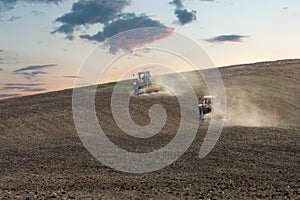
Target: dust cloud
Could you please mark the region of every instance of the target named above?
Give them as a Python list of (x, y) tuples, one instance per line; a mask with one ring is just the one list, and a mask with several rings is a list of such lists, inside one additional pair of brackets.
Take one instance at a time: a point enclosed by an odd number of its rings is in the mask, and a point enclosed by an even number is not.
[(171, 90), (175, 92), (178, 96), (186, 95), (186, 91), (187, 92), (185, 87), (192, 87), (194, 90), (196, 96), (199, 97), (206, 95), (208, 90), (204, 81), (200, 74), (197, 72), (189, 72), (187, 73), (175, 74), (171, 74), (159, 76), (156, 76), (152, 77), (153, 82), (160, 88), (158, 94), (162, 95), (173, 96), (174, 96), (174, 94)]
[[(225, 87), (226, 93), (226, 111), (225, 126), (233, 126), (256, 127), (263, 127), (278, 126), (280, 123), (278, 111), (275, 106), (272, 106), (272, 104), (266, 103), (270, 101), (262, 95), (252, 94), (255, 89), (247, 90), (244, 88), (238, 86), (234, 86), (230, 85), (232, 86)], [(193, 88), (197, 97), (201, 97), (205, 95), (212, 95), (209, 92), (204, 80), (199, 73), (195, 72), (189, 72), (179, 75), (182, 76), (183, 74), (187, 81), (186, 82), (176, 76), (180, 76), (177, 74), (171, 74), (159, 76), (152, 76), (153, 83), (153, 87), (157, 89), (157, 91), (152, 93), (147, 93), (141, 95), (145, 96), (156, 96), (179, 96), (187, 94), (184, 86), (182, 85), (190, 84)], [(212, 115), (208, 114), (206, 119), (208, 120), (212, 117), (219, 117), (218, 110), (214, 109)], [(218, 98), (218, 94), (212, 94), (215, 96)], [(175, 91), (176, 95), (172, 92), (170, 91)], [(197, 107), (194, 109), (198, 109)]]
[[(265, 127), (276, 126), (280, 125), (278, 112), (276, 106), (268, 105), (264, 100), (264, 96), (253, 95), (251, 91), (247, 91), (242, 88), (232, 86), (232, 87), (225, 88), (226, 90), (227, 101), (226, 106), (226, 111), (225, 126), (234, 126), (257, 127)], [(164, 95), (173, 96), (174, 94), (164, 87), (167, 86), (175, 90), (178, 95), (184, 95), (185, 93), (181, 86), (182, 83), (178, 82), (174, 76), (167, 76), (155, 77), (154, 82), (162, 83), (161, 88), (157, 94)], [(205, 83), (200, 75), (193, 73), (189, 73), (186, 77), (189, 82), (192, 86), (197, 96), (201, 97), (205, 95), (210, 95), (207, 88)], [(214, 110), (212, 116), (218, 117), (218, 110)], [(207, 119), (209, 119), (211, 115), (208, 115)]]
[(230, 89), (226, 89), (227, 93), (227, 114), (225, 124), (227, 126), (239, 126), (254, 127), (258, 127), (277, 126), (279, 123), (278, 115), (276, 110), (269, 109), (260, 102), (262, 98), (253, 97), (250, 92), (245, 91), (238, 88)]

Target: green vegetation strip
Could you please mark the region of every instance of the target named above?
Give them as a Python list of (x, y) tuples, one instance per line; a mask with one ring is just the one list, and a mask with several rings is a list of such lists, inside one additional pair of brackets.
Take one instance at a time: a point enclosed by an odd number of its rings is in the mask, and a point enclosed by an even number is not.
[(276, 128), (289, 130), (293, 130), (300, 131), (300, 128), (295, 127), (291, 126), (285, 126), (281, 125), (274, 128)]
[(116, 83), (114, 82), (109, 82), (111, 83), (99, 84), (98, 83), (97, 88), (113, 88), (114, 87)]

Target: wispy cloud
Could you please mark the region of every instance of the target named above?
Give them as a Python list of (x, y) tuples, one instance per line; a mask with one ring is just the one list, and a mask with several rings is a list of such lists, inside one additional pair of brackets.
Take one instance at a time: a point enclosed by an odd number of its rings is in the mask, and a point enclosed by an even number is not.
[(34, 9), (31, 13), (35, 16), (38, 16), (46, 14), (45, 13), (41, 11), (35, 10)]
[(21, 19), (21, 16), (13, 16), (6, 21), (11, 22), (13, 22), (18, 20)]
[[(107, 39), (119, 33), (138, 28), (150, 27), (163, 28), (168, 28), (160, 22), (152, 19), (144, 14), (140, 15), (133, 13), (124, 13), (123, 11), (125, 7), (131, 5), (131, 0), (119, 0), (115, 1), (109, 0), (103, 0), (99, 1), (95, 0), (78, 0), (78, 2), (74, 3), (70, 12), (56, 19), (56, 22), (63, 23), (51, 33), (62, 33), (66, 35), (66, 39), (74, 39), (74, 32), (80, 28), (95, 24), (101, 24), (103, 28), (97, 34), (88, 34), (80, 35), (80, 38), (92, 41), (102, 42)], [(168, 37), (172, 32), (172, 28), (154, 37), (153, 34), (145, 34), (142, 40), (140, 35), (138, 38), (130, 37), (131, 42), (124, 45), (124, 40), (121, 42), (107, 43), (111, 53), (115, 53), (120, 50), (127, 50), (144, 44), (149, 43), (161, 38)]]
[(39, 71), (34, 71), (32, 72), (14, 72), (14, 74), (19, 74), (24, 75), (26, 79), (30, 79), (34, 78), (38, 75), (43, 75), (47, 74), (47, 72)]
[(41, 70), (43, 70), (51, 67), (58, 66), (55, 64), (51, 64), (47, 65), (36, 65), (30, 66), (23, 68), (18, 69), (12, 72), (15, 74), (19, 74), (24, 75), (26, 79), (31, 79), (37, 76), (38, 75), (48, 74), (47, 73), (47, 72)]
[(64, 78), (68, 78), (73, 79), (82, 78), (79, 76), (63, 76)]
[(19, 87), (34, 87), (44, 85), (46, 85), (42, 83), (38, 84), (31, 84), (17, 83), (8, 83), (4, 85), (6, 86), (5, 87), (9, 88), (10, 90), (10, 88)]
[(204, 40), (211, 43), (216, 43), (233, 42), (243, 42), (243, 38), (246, 38), (250, 36), (239, 35), (235, 34), (230, 34), (232, 35), (221, 35), (208, 39)]
[(45, 91), (48, 89), (44, 88), (39, 87), (45, 84), (26, 84), (14, 83), (16, 84), (12, 83), (8, 83), (4, 86), (3, 90), (14, 91), (12, 90), (17, 90), (23, 92), (40, 92)]
[(18, 69), (14, 71), (16, 73), (25, 71), (38, 70), (39, 70), (51, 67), (58, 66), (55, 64), (48, 64), (46, 65), (36, 65), (30, 66), (23, 68)]
[(61, 0), (1, 0), (0, 3), (0, 13), (1, 13), (5, 12), (14, 8), (16, 4), (25, 2), (26, 3), (36, 4), (37, 3), (49, 4), (54, 3), (52, 4), (57, 4), (63, 1)]
[(48, 90), (45, 88), (31, 88), (22, 90), (24, 92), (43, 92)]

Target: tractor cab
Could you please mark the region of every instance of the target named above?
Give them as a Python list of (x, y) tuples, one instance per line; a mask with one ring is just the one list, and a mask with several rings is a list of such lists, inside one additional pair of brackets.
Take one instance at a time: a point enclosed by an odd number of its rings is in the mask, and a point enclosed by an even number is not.
[(135, 94), (139, 94), (144, 93), (140, 90), (143, 88), (147, 88), (151, 86), (151, 81), (150, 76), (151, 78), (150, 71), (144, 71), (142, 72), (138, 72), (138, 76), (136, 80), (133, 83), (134, 88), (134, 92)]
[(200, 119), (203, 120), (205, 119), (205, 114), (210, 113), (212, 111), (212, 107), (211, 105), (213, 101), (214, 98), (217, 98), (214, 96), (203, 96), (203, 98), (199, 98), (200, 102), (199, 107), (199, 111)]
[(150, 73), (150, 71), (146, 71), (144, 72), (139, 72), (138, 75), (138, 79), (141, 80), (146, 81), (144, 80), (149, 80), (151, 76)]
[(211, 96), (204, 96), (203, 99), (203, 103), (209, 105), (212, 103), (212, 99), (215, 97)]

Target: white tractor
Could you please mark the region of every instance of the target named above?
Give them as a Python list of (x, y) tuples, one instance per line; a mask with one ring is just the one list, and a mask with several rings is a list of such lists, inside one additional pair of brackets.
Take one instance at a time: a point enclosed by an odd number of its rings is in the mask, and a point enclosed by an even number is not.
[(138, 78), (133, 82), (134, 92), (137, 95), (145, 93), (157, 92), (161, 89), (156, 86), (153, 86), (152, 84), (150, 71), (143, 71), (138, 73)]

